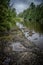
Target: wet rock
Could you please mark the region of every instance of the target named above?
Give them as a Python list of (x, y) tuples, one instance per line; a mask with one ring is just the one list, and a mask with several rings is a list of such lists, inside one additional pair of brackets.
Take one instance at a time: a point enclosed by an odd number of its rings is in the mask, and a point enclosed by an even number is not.
[[(1, 63), (3, 63), (4, 65), (43, 65), (42, 63), (43, 63), (43, 53), (41, 54), (40, 49), (38, 48), (35, 45), (28, 40), (22, 35), (22, 33), (20, 33), (20, 31), (19, 32), (16, 31), (17, 33), (15, 35), (13, 35), (14, 37), (13, 37), (13, 41), (12, 42), (9, 42), (10, 43), (6, 42), (6, 43), (5, 42), (2, 42), (4, 44), (5, 43), (5, 46), (4, 46), (4, 52), (5, 54), (2, 53), (2, 55), (4, 55), (4, 56), (1, 56), (3, 60), (1, 60)], [(11, 45), (14, 43), (13, 47), (16, 47), (16, 49), (14, 48), (15, 51), (13, 51), (12, 47), (10, 45)], [(17, 44), (13, 42), (20, 42), (20, 44)], [(32, 35), (33, 33), (30, 32), (31, 33), (30, 36)], [(23, 50), (21, 51), (21, 49)], [(2, 64), (0, 64), (0, 65), (2, 65)], [(18, 45), (16, 46), (16, 45)], [(18, 48), (20, 48), (18, 49)], [(17, 51), (16, 50), (17, 49)], [(18, 51), (18, 50), (20, 50)], [(27, 31), (28, 32), (28, 31)], [(20, 33), (20, 34), (19, 33)], [(7, 43), (8, 43), (8, 44)], [(7, 45), (6, 44), (7, 44)], [(26, 49), (26, 50), (25, 49)], [(25, 50), (25, 51), (24, 51)]]
[(10, 58), (6, 57), (7, 58), (3, 61), (3, 65), (9, 65), (10, 63)]
[(15, 42), (11, 44), (10, 47), (12, 47), (12, 51), (25, 51), (27, 49), (20, 43), (22, 42)]
[(7, 53), (12, 51), (12, 47), (8, 47), (10, 46), (4, 48), (4, 53), (6, 53), (7, 51)]

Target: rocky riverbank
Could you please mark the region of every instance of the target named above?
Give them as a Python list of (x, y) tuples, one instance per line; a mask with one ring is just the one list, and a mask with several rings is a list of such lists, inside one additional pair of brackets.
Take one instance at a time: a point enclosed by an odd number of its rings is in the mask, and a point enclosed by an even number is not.
[[(34, 44), (30, 41), (25, 38), (22, 32), (18, 29), (19, 30), (13, 31), (13, 32), (10, 37), (10, 40), (8, 37), (9, 40), (6, 39), (5, 41), (5, 37), (3, 40), (0, 40), (0, 48), (1, 46), (0, 51), (1, 49), (0, 54), (0, 65), (40, 65), (41, 64), (42, 65), (43, 61), (43, 52), (41, 52), (39, 48)], [(15, 32), (15, 33), (14, 34), (14, 32)]]

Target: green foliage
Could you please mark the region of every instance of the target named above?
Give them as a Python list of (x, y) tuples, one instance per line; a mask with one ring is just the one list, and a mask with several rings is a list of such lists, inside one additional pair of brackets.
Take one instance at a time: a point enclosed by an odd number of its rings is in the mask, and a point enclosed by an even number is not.
[(14, 23), (15, 25), (15, 20), (13, 19), (17, 16), (16, 15), (15, 9), (11, 9), (9, 5), (10, 1), (11, 0), (2, 0), (4, 1), (1, 0), (0, 3), (0, 31), (9, 31), (12, 27)]
[(30, 7), (31, 9), (35, 8), (35, 4), (32, 2), (30, 5)]
[(40, 22), (38, 23), (43, 24), (43, 6), (42, 2), (39, 6), (38, 4), (36, 7), (34, 3), (31, 3), (29, 8), (22, 13), (18, 15), (22, 17), (23, 17), (25, 21), (31, 21), (29, 20), (33, 21)]
[(21, 13), (18, 15), (24, 19), (24, 22), (23, 22), (28, 28), (33, 29), (36, 31), (43, 32), (43, 4), (42, 2), (39, 6), (38, 4), (36, 7), (34, 3), (31, 3), (29, 8), (27, 10), (23, 10), (25, 11)]

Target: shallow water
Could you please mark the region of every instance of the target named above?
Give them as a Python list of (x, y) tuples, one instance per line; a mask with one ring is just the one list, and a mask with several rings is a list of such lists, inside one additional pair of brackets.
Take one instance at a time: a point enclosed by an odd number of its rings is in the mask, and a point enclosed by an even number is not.
[(33, 43), (37, 45), (39, 48), (43, 50), (43, 34), (39, 33), (36, 33), (34, 30), (30, 31), (32, 30), (27, 30), (27, 28), (22, 24), (18, 22), (16, 24), (20, 29), (23, 33), (25, 37)]

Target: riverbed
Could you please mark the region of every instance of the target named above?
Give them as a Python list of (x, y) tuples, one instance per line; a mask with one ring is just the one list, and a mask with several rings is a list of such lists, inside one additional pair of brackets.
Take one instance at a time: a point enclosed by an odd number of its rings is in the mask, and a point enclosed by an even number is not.
[(22, 24), (23, 23), (17, 22), (16, 24), (21, 31), (27, 39), (36, 45), (38, 46), (36, 47), (39, 47), (42, 51), (43, 49), (43, 34), (35, 32), (36, 31), (27, 29), (27, 27)]

